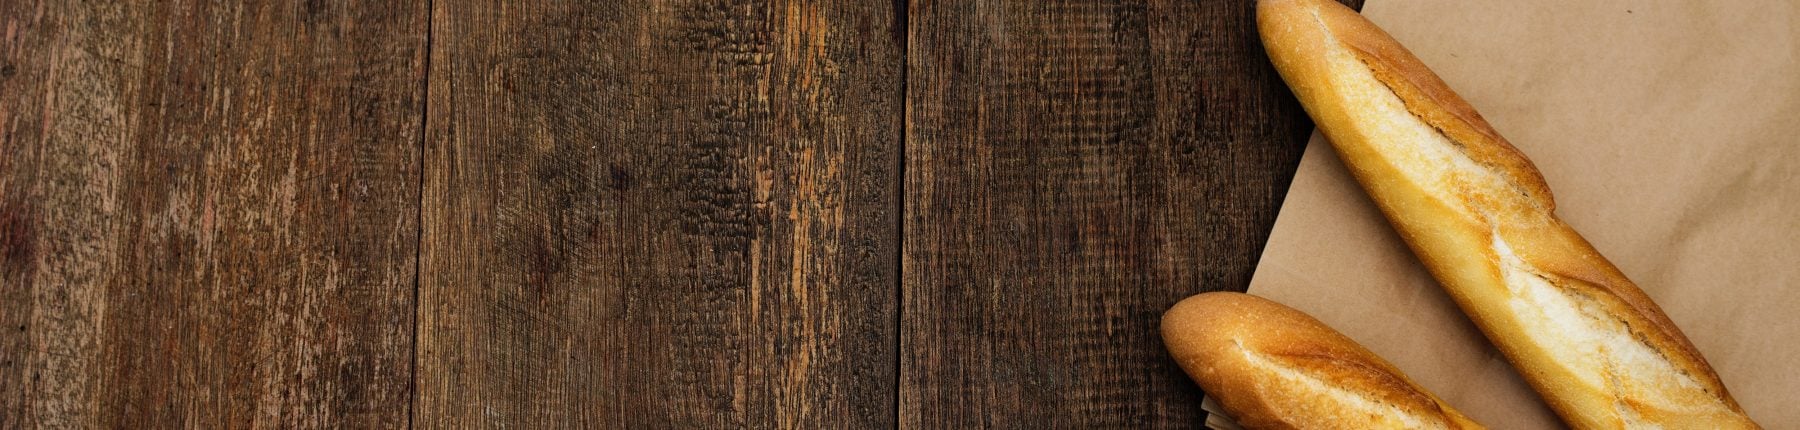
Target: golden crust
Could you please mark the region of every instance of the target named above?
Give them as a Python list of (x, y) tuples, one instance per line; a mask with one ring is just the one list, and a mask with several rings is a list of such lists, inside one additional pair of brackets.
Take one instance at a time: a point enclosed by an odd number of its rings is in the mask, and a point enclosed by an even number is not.
[(1540, 173), (1528, 159), (1489, 125), (1477, 111), (1453, 91), (1410, 52), (1380, 29), (1347, 8), (1338, 8), (1331, 13), (1321, 13), (1325, 21), (1344, 44), (1353, 49), (1379, 80), (1404, 101), (1409, 111), (1458, 143), (1471, 158), (1510, 177), (1511, 181), (1519, 190), (1547, 210), (1554, 210), (1553, 197)]
[(1386, 361), (1308, 315), (1265, 299), (1238, 293), (1205, 293), (1186, 299), (1169, 310), (1163, 318), (1162, 333), (1169, 350), (1179, 364), (1245, 428), (1482, 428), (1419, 386)]
[[(1566, 422), (1577, 428), (1611, 428), (1640, 424), (1754, 427), (1694, 346), (1647, 296), (1570, 227), (1555, 217), (1553, 197), (1536, 168), (1419, 60), (1386, 33), (1352, 10), (1328, 0), (1261, 0), (1258, 7), (1259, 28), (1272, 61), (1356, 177), (1420, 259), (1451, 296)], [(1578, 341), (1599, 341), (1594, 348), (1558, 348)], [(1420, 161), (1432, 156), (1455, 167), (1432, 166)], [(1404, 107), (1394, 116), (1394, 100)]]

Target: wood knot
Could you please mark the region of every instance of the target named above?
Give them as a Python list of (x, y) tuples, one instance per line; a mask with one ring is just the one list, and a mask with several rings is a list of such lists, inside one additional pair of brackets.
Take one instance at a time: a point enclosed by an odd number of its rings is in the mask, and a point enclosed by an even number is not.
[(609, 187), (618, 191), (627, 191), (631, 189), (635, 186), (635, 179), (632, 173), (628, 170), (616, 164), (611, 164), (609, 167), (610, 180)]

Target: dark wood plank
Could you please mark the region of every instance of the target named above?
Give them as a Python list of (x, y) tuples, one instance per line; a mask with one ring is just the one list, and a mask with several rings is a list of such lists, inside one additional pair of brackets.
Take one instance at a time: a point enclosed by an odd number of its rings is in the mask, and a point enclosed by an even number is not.
[(903, 36), (891, 4), (688, 0), (669, 2), (508, 2), (503, 8), (475, 1), (435, 1), (423, 230), (418, 415), (420, 426), (659, 428), (779, 427), (875, 428), (893, 425), (895, 343)]
[(1198, 426), (1204, 417), (1198, 391), (1166, 355), (1157, 330), (1161, 313), (1179, 299), (1202, 291), (1244, 289), (1311, 126), (1265, 59), (1255, 32), (1252, 1), (1069, 1), (993, 2), (917, 0), (911, 7), (903, 265), (901, 424), (902, 428), (1031, 427), (1129, 428)]
[(0, 2), (0, 275), (0, 428), (398, 427), (407, 425), (416, 246), (425, 20), (422, 3), (281, 2), (277, 4), (37, 1)]

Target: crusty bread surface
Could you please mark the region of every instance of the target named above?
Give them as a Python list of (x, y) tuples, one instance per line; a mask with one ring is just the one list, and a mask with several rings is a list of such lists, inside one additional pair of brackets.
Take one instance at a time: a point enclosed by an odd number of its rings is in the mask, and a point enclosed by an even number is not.
[(1165, 314), (1161, 329), (1167, 347), (1180, 366), (1243, 427), (1253, 429), (1399, 428), (1412, 429), (1474, 429), (1483, 428), (1408, 379), (1393, 366), (1355, 342), (1304, 313), (1266, 299), (1239, 293), (1216, 292), (1197, 295), (1181, 301)]
[(1564, 421), (1576, 428), (1755, 428), (1699, 352), (1650, 298), (1556, 215), (1551, 191), (1533, 164), (1410, 52), (1358, 13), (1329, 0), (1260, 0), (1257, 12), (1260, 32), (1271, 60), (1363, 188), (1445, 290)]

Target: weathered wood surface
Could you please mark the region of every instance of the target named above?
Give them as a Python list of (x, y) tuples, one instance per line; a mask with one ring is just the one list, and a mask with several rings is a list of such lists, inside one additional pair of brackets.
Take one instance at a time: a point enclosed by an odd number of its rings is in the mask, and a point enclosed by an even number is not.
[(903, 32), (892, 4), (864, 2), (675, 1), (666, 3), (525, 1), (494, 8), (483, 2), (442, 0), (435, 2), (424, 205), (417, 414), (423, 428), (483, 423), (495, 426), (641, 428), (881, 428), (893, 423), (895, 355)]
[(422, 2), (268, 4), (23, 0), (0, 3), (0, 270), (0, 428), (395, 427), (407, 425), (412, 346), (425, 18)]
[(986, 2), (917, 0), (911, 5), (903, 267), (900, 427), (1110, 428), (1193, 427), (1203, 421), (1198, 392), (1165, 354), (1157, 330), (1160, 313), (1188, 294), (1245, 287), (1311, 126), (1265, 59), (1255, 32), (1252, 1), (1072, 1)]
[(0, 427), (703, 427), (1193, 427), (1202, 420), (1198, 392), (1165, 356), (1155, 328), (1162, 309), (1190, 293), (1244, 287), (1310, 127), (1260, 52), (1249, 1), (1112, 0), (843, 2), (720, 0), (648, 2), (300, 2), (282, 4), (23, 1), (0, 2)]

